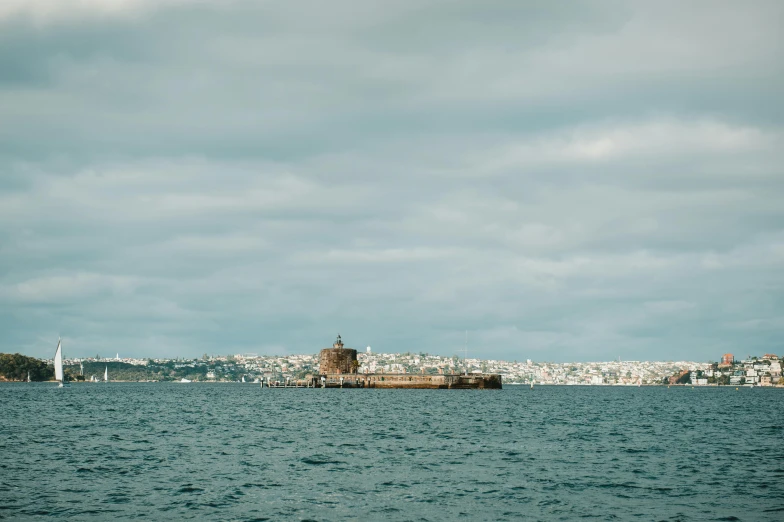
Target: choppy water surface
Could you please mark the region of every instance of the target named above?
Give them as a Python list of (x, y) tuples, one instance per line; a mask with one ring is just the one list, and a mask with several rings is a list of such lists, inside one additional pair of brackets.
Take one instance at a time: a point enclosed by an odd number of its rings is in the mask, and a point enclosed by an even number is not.
[(442, 520), (469, 518), (485, 520), (595, 518), (629, 520), (784, 520), (784, 389), (558, 387), (506, 387), (503, 391), (262, 389), (252, 384), (75, 384), (63, 390), (50, 383), (0, 383), (0, 400), (4, 413), (0, 430), (0, 518), (21, 519), (38, 517), (257, 520), (338, 519)]

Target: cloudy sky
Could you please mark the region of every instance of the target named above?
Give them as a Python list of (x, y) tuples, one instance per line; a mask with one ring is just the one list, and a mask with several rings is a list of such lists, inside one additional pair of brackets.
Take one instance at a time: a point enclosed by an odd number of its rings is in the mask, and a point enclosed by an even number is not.
[(314, 353), (341, 333), (349, 346), (383, 352), (411, 350), (450, 355), (462, 350), (467, 329), (470, 357), (545, 360), (670, 359), (717, 360), (726, 350), (740, 355), (784, 352), (784, 2), (477, 1), (355, 0), (192, 2), (181, 0), (3, 0), (0, 4), (0, 350), (50, 358), (60, 334), (68, 355), (175, 356), (228, 353)]

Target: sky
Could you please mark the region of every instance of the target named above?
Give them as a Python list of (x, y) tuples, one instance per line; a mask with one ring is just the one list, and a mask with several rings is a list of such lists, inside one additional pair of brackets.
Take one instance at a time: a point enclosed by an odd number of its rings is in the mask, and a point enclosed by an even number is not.
[(741, 356), (784, 351), (784, 1), (607, 1), (321, 0), (193, 2), (180, 0), (5, 0), (0, 3), (0, 351), (50, 358), (61, 335), (66, 356), (177, 357), (241, 353), (276, 354), (316, 353), (341, 334), (347, 346), (381, 352), (462, 353), (467, 338), (469, 358), (545, 361), (652, 360), (718, 360), (725, 351)]

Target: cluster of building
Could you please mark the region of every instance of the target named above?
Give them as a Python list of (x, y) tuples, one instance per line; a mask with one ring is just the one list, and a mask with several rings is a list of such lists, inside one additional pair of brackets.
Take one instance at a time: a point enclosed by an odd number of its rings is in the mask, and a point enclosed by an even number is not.
[(466, 372), (470, 374), (501, 374), (504, 384), (529, 384), (588, 385), (628, 385), (661, 384), (663, 379), (684, 368), (695, 370), (707, 369), (710, 364), (686, 361), (668, 362), (622, 361), (561, 363), (524, 361), (485, 360), (476, 358), (461, 359), (455, 356), (451, 357), (423, 354), (380, 354), (367, 353), (360, 355), (360, 371), (379, 372), (412, 372), (439, 373)]
[(695, 372), (690, 375), (691, 383), (699, 385), (718, 384), (763, 386), (784, 385), (784, 379), (782, 379), (782, 361), (776, 354), (766, 354), (761, 357), (748, 356), (743, 360), (736, 360), (732, 353), (723, 354), (721, 361), (713, 364), (708, 368), (699, 374)]
[[(369, 348), (357, 354), (357, 374), (447, 375), (456, 374), (499, 374), (505, 384), (604, 385), (640, 385), (688, 383), (694, 385), (783, 385), (780, 359), (774, 354), (737, 360), (731, 354), (725, 354), (720, 362), (704, 363), (689, 361), (621, 361), (556, 363), (548, 362), (488, 360), (476, 358), (451, 357), (421, 353), (375, 353)], [(157, 367), (166, 366), (180, 373), (184, 372), (199, 380), (230, 381), (241, 380), (292, 381), (319, 374), (320, 367), (318, 354), (276, 356), (249, 354), (207, 356), (197, 359), (142, 359), (120, 358), (119, 354), (114, 358), (96, 358), (75, 359), (65, 362), (75, 364), (81, 362), (122, 362), (134, 365)]]
[(140, 366), (145, 366), (155, 359), (143, 358), (121, 358), (118, 352), (115, 357), (103, 357), (97, 354), (95, 357), (73, 358), (67, 358), (63, 360), (64, 365), (77, 365), (81, 363), (105, 363), (120, 362)]

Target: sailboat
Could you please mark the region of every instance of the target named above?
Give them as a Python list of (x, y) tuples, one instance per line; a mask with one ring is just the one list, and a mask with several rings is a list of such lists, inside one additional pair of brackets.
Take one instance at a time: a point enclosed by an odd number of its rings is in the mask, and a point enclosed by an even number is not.
[(245, 377), (243, 374), (241, 381), (243, 383), (247, 382), (245, 381)]
[(62, 349), (61, 345), (61, 341), (58, 337), (58, 343), (54, 359), (55, 378), (59, 383), (59, 387), (61, 388), (69, 386), (67, 382), (64, 377), (63, 364)]
[(106, 366), (104, 376), (104, 382), (108, 382), (108, 366)]
[(30, 372), (28, 370), (27, 375), (27, 381), (28, 383), (31, 382), (30, 376)]
[(530, 389), (532, 390), (534, 386), (533, 379), (530, 383)]

